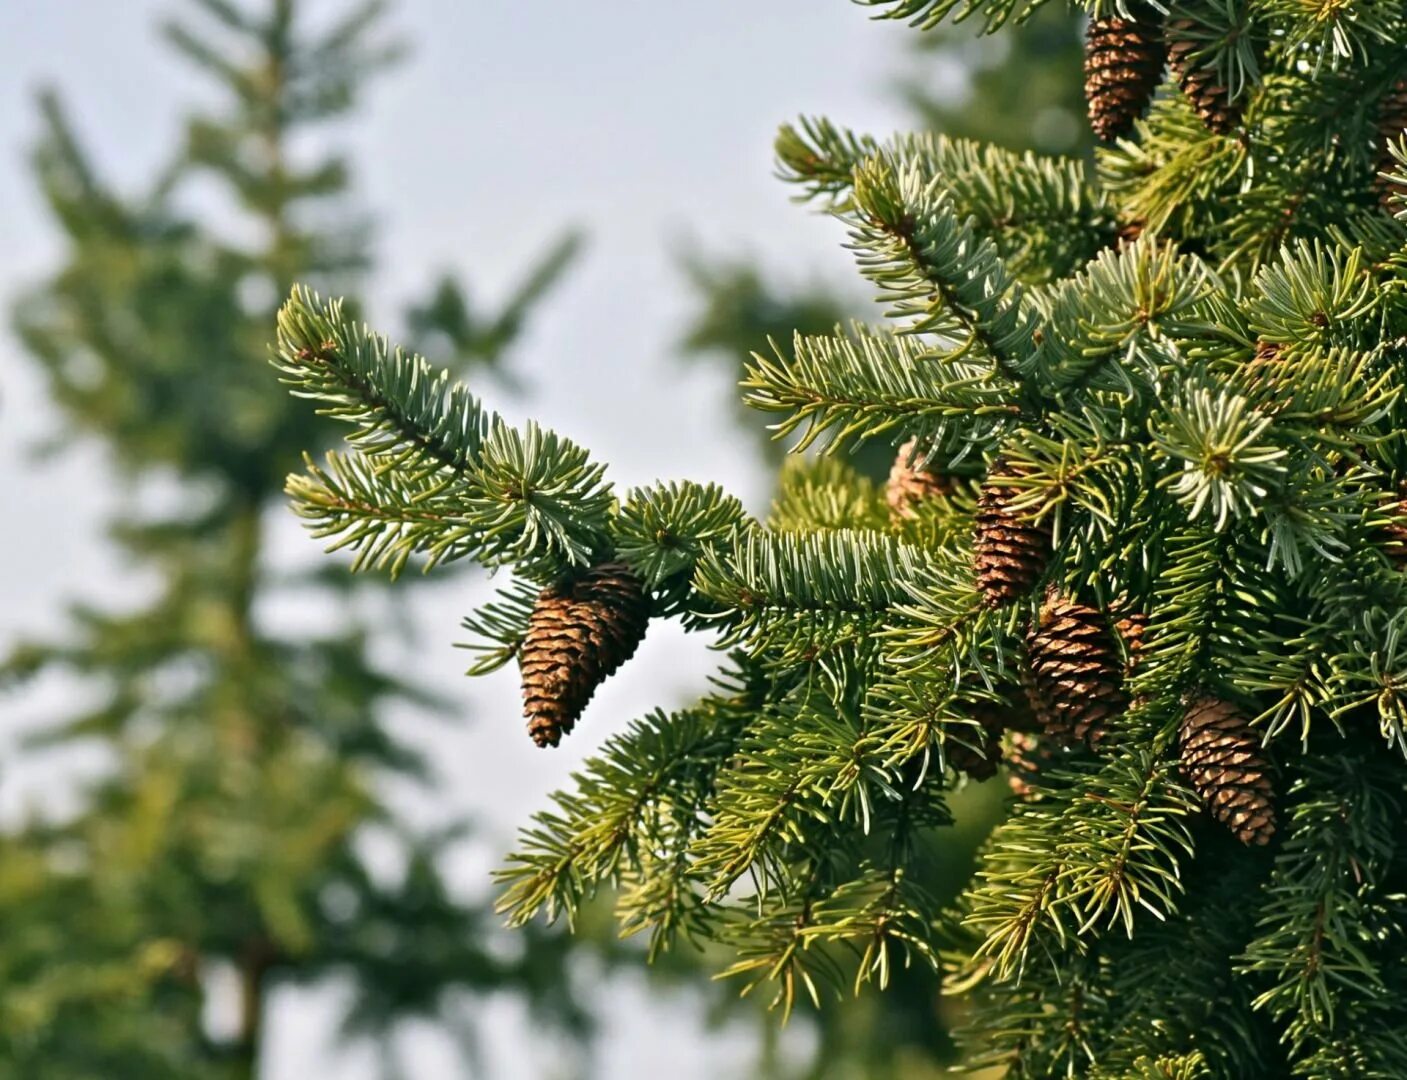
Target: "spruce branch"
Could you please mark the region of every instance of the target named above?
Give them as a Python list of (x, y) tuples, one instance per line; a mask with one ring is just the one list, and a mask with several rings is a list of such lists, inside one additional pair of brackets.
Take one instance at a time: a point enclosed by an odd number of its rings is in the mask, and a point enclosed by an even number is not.
[(394, 348), (385, 338), (345, 318), (340, 301), (327, 302), (299, 288), (279, 313), (279, 346), (275, 362), (294, 394), (326, 403), (320, 411), (352, 425), (354, 454), (330, 457), (328, 469), (290, 478), (289, 493), (321, 537), (345, 534), (344, 542), (362, 554), (359, 565), (376, 564), (398, 572), (412, 552), (428, 552), (432, 563), (469, 555), (487, 566), (512, 564), (531, 576), (549, 577), (564, 565), (586, 565), (608, 545), (607, 531), (614, 504), (603, 466), (592, 463), (584, 449), (531, 423), (519, 431), (484, 409), (460, 382), (451, 384), (446, 371), (437, 372), (423, 359)]
[(1043, 338), (1032, 367), (1055, 394), (1068, 395), (1077, 390), (1106, 389), (1137, 398), (1159, 382), (1160, 367), (1177, 363), (1176, 339), (1199, 329), (1201, 306), (1213, 289), (1214, 281), (1201, 260), (1180, 254), (1172, 246), (1144, 237), (1116, 251), (1105, 250), (1079, 274), (1058, 284), (1044, 303)]
[(574, 789), (553, 795), (557, 810), (539, 813), (520, 837), (519, 847), (496, 877), (505, 886), (497, 906), (513, 925), (522, 925), (541, 913), (550, 921), (562, 916), (573, 922), (581, 905), (601, 888), (618, 882), (623, 874), (640, 872), (649, 851), (665, 857), (674, 847), (677, 834), (687, 840), (702, 824), (703, 799), (712, 787), (714, 775), (735, 751), (737, 739), (752, 718), (746, 700), (718, 695), (677, 714), (654, 713), (615, 736), (573, 776)]
[(274, 361), (291, 393), (320, 402), (319, 411), (355, 427), (347, 440), (364, 454), (393, 469), (430, 468), (460, 472), (475, 463), (488, 436), (490, 416), (462, 383), (451, 383), (448, 371), (436, 371), (426, 360), (393, 347), (388, 339), (346, 318), (340, 300), (324, 301), (314, 292), (298, 286), (278, 314), (278, 339)]
[(858, 0), (861, 4), (886, 9), (876, 14), (875, 18), (905, 20), (922, 29), (932, 29), (951, 17), (953, 22), (961, 22), (975, 15), (981, 16), (983, 33), (993, 33), (1009, 21), (1021, 22), (1027, 19), (1043, 4), (1045, 0)]
[(1257, 413), (1244, 398), (1200, 388), (1190, 390), (1181, 409), (1169, 413), (1154, 433), (1156, 449), (1169, 462), (1181, 467), (1164, 480), (1195, 522), (1205, 514), (1218, 532), (1237, 516), (1255, 513), (1270, 493), (1285, 479), (1288, 450), (1266, 437), (1273, 419)]
[(1193, 851), (1186, 820), (1196, 809), (1192, 795), (1174, 779), (1174, 766), (1148, 750), (1135, 750), (1100, 767), (1071, 761), (1065, 787), (1042, 802), (1021, 804), (998, 833), (998, 840), (979, 869), (964, 922), (984, 939), (973, 953), (974, 962), (988, 961), (990, 977), (1000, 980), (1015, 978), (1046, 951), (1064, 951), (1072, 939), (1099, 932), (1099, 923), (1117, 924), (1132, 938), (1138, 908), (1161, 920), (1175, 912), (1182, 891), (1181, 866)]
[(700, 594), (721, 606), (717, 619), (731, 628), (733, 637), (753, 637), (766, 634), (777, 622), (810, 615), (866, 618), (881, 615), (903, 597), (903, 582), (924, 557), (886, 534), (844, 529), (798, 536), (750, 529), (741, 534), (729, 554), (708, 551), (698, 565), (694, 585)]
[(767, 527), (774, 532), (800, 533), (837, 529), (882, 530), (889, 526), (889, 513), (877, 484), (836, 456), (797, 456), (789, 456), (783, 463), (777, 492), (766, 520)]
[(991, 240), (979, 240), (970, 224), (961, 219), (952, 198), (938, 181), (926, 181), (914, 165), (903, 165), (879, 154), (857, 166), (854, 179), (855, 225), (850, 236), (860, 270), (879, 287), (881, 301), (891, 304), (888, 313), (906, 333), (931, 334), (952, 347), (948, 357), (958, 360), (971, 351), (994, 366), (994, 372), (1020, 385), (1022, 364), (1033, 349), (1034, 323), (1023, 301), (1023, 289), (1008, 273)]
[(497, 599), (483, 605), (462, 620), (462, 627), (474, 636), (474, 640), (457, 645), (478, 655), (465, 674), (476, 676), (490, 673), (516, 659), (526, 636), (533, 607), (541, 590), (528, 581), (516, 581), (511, 587), (497, 591)]
[(795, 449), (801, 450), (822, 439), (829, 447), (878, 437), (896, 428), (956, 448), (991, 441), (1020, 410), (1010, 384), (992, 374), (986, 365), (950, 356), (923, 339), (874, 331), (855, 325), (849, 334), (796, 336), (790, 358), (775, 347), (771, 359), (756, 353), (743, 381), (748, 405), (784, 416), (773, 426), (777, 439), (800, 433)]
[(852, 197), (857, 166), (881, 154), (901, 169), (913, 169), (924, 183), (939, 186), (949, 194), (959, 215), (970, 220), (977, 235), (993, 241), (1009, 272), (1025, 283), (1045, 283), (1075, 270), (1114, 239), (1115, 227), (1111, 206), (1086, 179), (1083, 163), (1075, 159), (1014, 152), (989, 144), (929, 132), (899, 135), (885, 141), (839, 128), (823, 118), (801, 118), (799, 127), (782, 126), (775, 143), (780, 177), (801, 188), (800, 201), (818, 200), (852, 224), (858, 209)]
[(1277, 260), (1261, 268), (1254, 281), (1256, 291), (1246, 305), (1249, 327), (1258, 338), (1284, 346), (1288, 352), (1333, 346), (1353, 346), (1370, 337), (1377, 301), (1377, 289), (1364, 264), (1362, 248), (1347, 251), (1315, 241), (1300, 240), (1296, 245), (1283, 247)]
[(648, 587), (659, 587), (671, 579), (690, 575), (705, 551), (731, 540), (735, 532), (744, 527), (747, 518), (740, 502), (716, 484), (702, 485), (686, 482), (632, 490), (612, 526), (617, 555), (632, 565)]
[(1349, 754), (1304, 763), (1290, 793), (1293, 803), (1287, 839), (1259, 912), (1260, 934), (1246, 946), (1238, 970), (1268, 983), (1254, 1005), (1289, 1023), (1291, 1045), (1296, 1055), (1356, 1034), (1354, 1026), (1342, 1027), (1354, 1003), (1370, 1004), (1384, 993), (1386, 972), (1374, 955), (1375, 907), (1402, 903), (1402, 896), (1392, 893), (1385, 878), (1394, 848), (1393, 830), (1402, 813), (1398, 798), (1378, 782), (1383, 766)]

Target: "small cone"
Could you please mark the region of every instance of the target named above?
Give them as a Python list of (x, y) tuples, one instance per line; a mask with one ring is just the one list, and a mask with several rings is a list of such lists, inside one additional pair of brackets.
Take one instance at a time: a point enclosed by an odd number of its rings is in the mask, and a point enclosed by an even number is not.
[(948, 494), (954, 489), (951, 479), (930, 466), (921, 464), (923, 454), (916, 438), (907, 441), (899, 448), (888, 477), (885, 493), (892, 520), (897, 521), (915, 516), (917, 505), (931, 498)]
[(1178, 19), (1168, 23), (1167, 30), (1169, 64), (1182, 90), (1207, 128), (1215, 134), (1224, 135), (1234, 129), (1240, 118), (1240, 106), (1231, 102), (1228, 88), (1221, 83), (1214, 68), (1197, 58), (1196, 23), (1188, 19)]
[[(962, 734), (943, 741), (943, 755), (955, 770), (974, 780), (988, 780), (996, 776), (996, 766), (1002, 764), (1002, 730), (999, 719), (995, 726), (988, 722), (994, 717), (981, 716), (982, 733), (978, 734), (966, 727), (962, 728)], [(970, 744), (981, 743), (981, 750), (977, 750)]]
[(1136, 669), (1148, 624), (1148, 616), (1141, 612), (1129, 610), (1115, 622), (1115, 631), (1123, 643), (1126, 658), (1124, 671), (1126, 677)]
[(535, 602), (519, 655), (522, 688), (529, 733), (538, 747), (555, 746), (572, 729), (598, 686), (632, 656), (645, 632), (649, 618), (649, 602), (642, 585), (625, 564), (614, 561), (593, 567), (574, 581), (544, 589)]
[(1275, 832), (1273, 789), (1258, 741), (1244, 715), (1233, 704), (1211, 696), (1201, 696), (1186, 709), (1179, 732), (1183, 774), (1202, 797), (1214, 817), (1228, 827), (1243, 844), (1261, 846), (1267, 844)]
[[(1388, 145), (1401, 139), (1407, 126), (1407, 80), (1400, 80), (1394, 84), (1379, 104), (1377, 132), (1378, 155), (1376, 164), (1378, 173), (1403, 171), (1388, 149)], [(1383, 207), (1391, 209), (1392, 196), (1407, 196), (1407, 190), (1400, 184), (1394, 183), (1377, 174), (1375, 181)]]
[(1049, 596), (1043, 607), (1037, 624), (1027, 635), (1029, 674), (1027, 689), (1032, 709), (1047, 734), (1067, 745), (1083, 742), (1096, 747), (1107, 732), (1108, 721), (1123, 712), (1128, 704), (1122, 688), (1122, 664), (1102, 613), (1061, 596)]
[(1056, 760), (1056, 752), (1049, 742), (1035, 733), (1022, 731), (1010, 731), (1006, 738), (1004, 762), (1008, 770), (1008, 784), (1013, 794), (1024, 801), (1031, 801), (1039, 797), (1040, 775)]
[(1085, 90), (1091, 127), (1097, 137), (1106, 142), (1127, 135), (1132, 129), (1134, 121), (1146, 111), (1162, 75), (1166, 55), (1157, 14), (1151, 12), (1137, 19), (1109, 18), (1092, 20), (1088, 27), (1085, 49)]
[(974, 545), (974, 561), (978, 586), (989, 606), (997, 607), (1015, 600), (1030, 590), (1045, 569), (1049, 557), (1050, 532), (1047, 526), (1026, 521), (1006, 509), (1018, 493), (1016, 488), (1001, 481), (1012, 474), (997, 463), (992, 469), (979, 494)]
[(1002, 732), (1008, 730), (1018, 730), (1031, 726), (1031, 718), (1022, 707), (1002, 705), (995, 702), (974, 702), (969, 709), (970, 716), (982, 726), (981, 734), (964, 725), (957, 737), (944, 739), (943, 750), (949, 766), (975, 780), (991, 780), (1002, 763)]

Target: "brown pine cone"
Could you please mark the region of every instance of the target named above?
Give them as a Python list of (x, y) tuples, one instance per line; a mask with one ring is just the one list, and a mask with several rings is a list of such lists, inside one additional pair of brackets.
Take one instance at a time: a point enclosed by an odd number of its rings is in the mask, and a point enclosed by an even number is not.
[(1147, 615), (1138, 611), (1128, 610), (1115, 623), (1115, 631), (1123, 643), (1126, 657), (1125, 666), (1125, 677), (1131, 674), (1136, 668), (1149, 620)]
[(1039, 796), (1040, 775), (1056, 760), (1056, 751), (1046, 739), (1032, 732), (1013, 730), (1007, 734), (1004, 761), (1008, 771), (1008, 784), (1014, 795), (1025, 801), (1031, 801)]
[(1122, 667), (1104, 616), (1099, 611), (1054, 594), (1043, 605), (1037, 625), (1028, 632), (1026, 640), (1029, 669), (1027, 689), (1033, 711), (1047, 734), (1067, 745), (1084, 742), (1096, 748), (1106, 734), (1108, 721), (1123, 712), (1128, 704), (1122, 686)]
[(1159, 16), (1149, 9), (1137, 19), (1109, 18), (1092, 20), (1088, 26), (1085, 49), (1085, 91), (1092, 130), (1101, 141), (1112, 141), (1129, 133), (1135, 120), (1147, 109), (1162, 75), (1165, 53)]
[(915, 506), (927, 499), (948, 494), (954, 489), (951, 479), (930, 466), (921, 464), (923, 453), (919, 448), (919, 440), (915, 438), (907, 441), (899, 448), (888, 476), (885, 493), (892, 520), (896, 521), (915, 516)]
[(1017, 489), (1002, 481), (1012, 473), (999, 463), (993, 466), (979, 493), (974, 544), (974, 562), (978, 586), (989, 606), (996, 607), (1014, 600), (1030, 590), (1045, 569), (1049, 557), (1050, 529), (1046, 524), (1035, 524), (1012, 513), (1007, 508), (1018, 493)]
[(955, 725), (953, 735), (944, 739), (943, 748), (946, 761), (950, 767), (976, 781), (984, 781), (995, 775), (1001, 761), (1000, 741), (1003, 728), (1003, 718), (999, 707), (987, 702), (974, 704), (971, 710), (972, 718), (980, 724), (980, 732), (967, 725)]
[[(1378, 156), (1376, 164), (1378, 173), (1403, 171), (1399, 165), (1388, 149), (1389, 144), (1397, 142), (1402, 137), (1407, 126), (1407, 80), (1399, 80), (1389, 90), (1380, 102), (1378, 112), (1377, 137)], [(1407, 188), (1392, 182), (1378, 174), (1375, 179), (1382, 206), (1391, 209), (1392, 196), (1407, 196)]]
[(1214, 68), (1196, 56), (1198, 45), (1196, 37), (1197, 24), (1189, 19), (1176, 19), (1167, 24), (1168, 58), (1169, 64), (1182, 90), (1207, 128), (1215, 134), (1224, 135), (1229, 133), (1239, 121), (1241, 110), (1239, 105), (1231, 102), (1228, 88), (1220, 81)]
[(640, 581), (624, 563), (612, 562), (597, 565), (569, 582), (542, 590), (536, 600), (518, 657), (529, 734), (539, 747), (557, 746), (562, 736), (570, 732), (599, 685), (633, 655), (647, 628), (650, 604)]
[(986, 780), (995, 774), (1002, 761), (1001, 741), (1004, 731), (1033, 732), (1037, 727), (1036, 721), (1023, 701), (1017, 699), (1010, 704), (985, 700), (970, 703), (967, 712), (980, 725), (981, 735), (966, 725), (952, 739), (945, 739), (944, 750), (946, 761), (951, 767), (975, 780)]
[(1243, 844), (1260, 846), (1268, 843), (1275, 831), (1275, 814), (1272, 785), (1259, 743), (1246, 718), (1234, 704), (1206, 694), (1194, 700), (1183, 715), (1179, 735), (1183, 774), (1204, 800), (1213, 816), (1228, 827)]

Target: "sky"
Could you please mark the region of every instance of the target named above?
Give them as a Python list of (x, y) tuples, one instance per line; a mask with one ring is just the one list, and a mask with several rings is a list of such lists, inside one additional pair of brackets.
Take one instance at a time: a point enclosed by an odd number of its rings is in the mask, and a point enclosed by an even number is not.
[[(768, 480), (754, 465), (753, 444), (732, 426), (729, 378), (705, 365), (679, 365), (677, 344), (691, 299), (678, 263), (680, 252), (756, 256), (783, 281), (821, 280), (856, 289), (838, 225), (789, 202), (789, 191), (772, 176), (771, 140), (777, 124), (806, 112), (882, 134), (906, 121), (892, 83), (911, 29), (868, 20), (868, 11), (844, 0), (597, 0), (592, 4), (511, 0), (399, 0), (391, 22), (413, 46), (409, 61), (375, 85), (355, 121), (342, 134), (358, 165), (357, 198), (374, 218), (380, 267), (369, 288), (372, 316), (387, 322), (444, 268), (462, 274), (477, 297), (501, 297), (562, 227), (579, 226), (590, 235), (585, 258), (535, 318), (513, 361), (531, 392), (515, 400), (486, 387), (489, 402), (515, 419), (530, 415), (591, 448), (620, 488), (661, 479), (717, 480), (758, 509)], [(160, 45), (153, 25), (182, 0), (0, 0), (0, 300), (52, 266), (57, 245), (23, 163), (35, 129), (33, 91), (58, 84), (94, 157), (118, 185), (140, 183), (179, 136), (180, 106), (205, 88)], [(656, 704), (680, 702), (700, 690), (717, 657), (670, 626), (654, 627), (636, 659), (602, 689), (577, 731), (555, 754), (535, 750), (522, 733), (515, 673), (507, 669), (474, 684), (460, 677), (459, 618), (489, 588), (480, 577), (417, 589), (407, 624), (378, 646), (404, 671), (460, 701), (465, 722), (447, 727), (402, 720), (448, 769), (449, 782), (430, 813), (472, 811), (484, 840), (456, 873), (466, 889), (487, 889), (487, 874), (515, 830), (607, 735)], [(66, 599), (117, 604), (140, 596), (146, 584), (103, 546), (102, 516), (122, 495), (96, 446), (37, 462), (29, 448), (58, 422), (9, 329), (0, 332), (0, 502), (11, 524), (0, 539), (0, 652), (18, 634), (58, 629)], [(673, 1080), (733, 1075), (749, 1051), (744, 1034), (705, 1035), (689, 1000), (659, 996), (632, 976), (608, 984), (602, 1074), (646, 1077), (668, 1070)], [(331, 1062), (346, 1080), (375, 1075), (365, 1057), (333, 1055), (336, 990), (301, 995), (274, 1031), (263, 1080), (327, 1074)], [(534, 1047), (511, 1003), (494, 1002), (485, 1023), (493, 1077), (557, 1076), (550, 1047)], [(10, 732), (58, 710), (73, 689), (51, 681), (21, 703), (3, 702)], [(443, 1045), (429, 1032), (411, 1037), (419, 1080), (457, 1075)], [(322, 556), (289, 517), (272, 523), (278, 557), (294, 562)], [(0, 807), (28, 796), (0, 784)]]

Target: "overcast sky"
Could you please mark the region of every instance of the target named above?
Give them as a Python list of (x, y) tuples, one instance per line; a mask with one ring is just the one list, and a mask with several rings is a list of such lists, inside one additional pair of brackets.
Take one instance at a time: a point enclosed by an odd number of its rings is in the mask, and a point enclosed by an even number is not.
[[(867, 11), (841, 0), (598, 0), (591, 4), (513, 0), (401, 0), (392, 22), (414, 46), (411, 60), (376, 84), (346, 140), (357, 153), (359, 202), (374, 212), (381, 261), (370, 292), (373, 310), (389, 317), (442, 267), (462, 273), (480, 296), (500, 296), (562, 225), (579, 224), (591, 234), (588, 256), (536, 319), (515, 360), (534, 392), (522, 401), (493, 401), (515, 418), (530, 414), (590, 447), (619, 486), (672, 478), (718, 479), (755, 507), (768, 489), (726, 413), (730, 388), (722, 374), (674, 362), (688, 296), (673, 254), (686, 241), (714, 254), (753, 254), (790, 280), (854, 281), (837, 226), (787, 202), (789, 192), (771, 176), (771, 138), (778, 122), (817, 112), (856, 127), (885, 132), (904, 122), (890, 83), (910, 29), (867, 21)], [(35, 129), (31, 92), (45, 82), (59, 85), (96, 160), (117, 182), (140, 182), (178, 137), (181, 102), (205, 90), (151, 32), (157, 16), (182, 7), (176, 0), (0, 0), (0, 297), (51, 267), (56, 245), (22, 161)], [(474, 810), (490, 842), (461, 876), (478, 885), (516, 827), (606, 735), (656, 703), (674, 703), (699, 690), (715, 658), (669, 627), (654, 627), (638, 658), (607, 684), (563, 750), (537, 752), (522, 734), (515, 673), (508, 669), (474, 685), (459, 676), (465, 657), (452, 648), (464, 610), (485, 588), (460, 579), (445, 589), (424, 588), (412, 614), (419, 642), (386, 642), (422, 679), (463, 701), (464, 727), (420, 732), (455, 776), (445, 804)], [(96, 448), (37, 466), (24, 448), (57, 423), (8, 330), (0, 335), (0, 501), (9, 525), (0, 541), (0, 650), (15, 633), (56, 627), (65, 597), (118, 601), (140, 595), (140, 584), (104, 550), (100, 523), (113, 491)], [(669, 1073), (674, 1080), (730, 1075), (744, 1050), (737, 1039), (700, 1039), (685, 1002), (648, 1003), (640, 986), (629, 980), (613, 989), (604, 1071), (619, 1077)], [(328, 1075), (328, 994), (301, 1002), (297, 1023), (276, 1031), (265, 1080)], [(508, 1005), (490, 1033), (495, 1078), (551, 1076), (541, 1048), (532, 1054)], [(417, 1039), (418, 1080), (455, 1075), (434, 1038)], [(315, 549), (291, 524), (279, 523), (279, 552), (300, 559)], [(63, 699), (65, 687), (52, 685), (19, 708), (30, 715)], [(339, 1078), (372, 1075), (356, 1060), (339, 1063)]]

